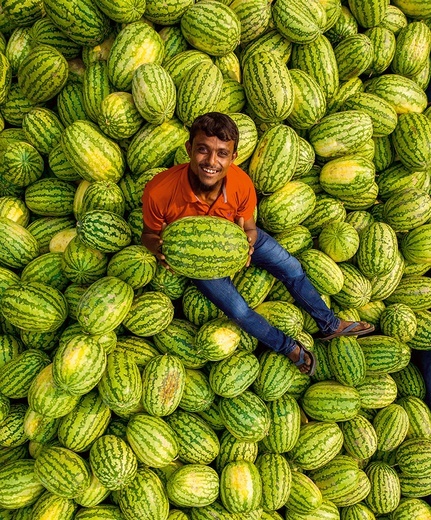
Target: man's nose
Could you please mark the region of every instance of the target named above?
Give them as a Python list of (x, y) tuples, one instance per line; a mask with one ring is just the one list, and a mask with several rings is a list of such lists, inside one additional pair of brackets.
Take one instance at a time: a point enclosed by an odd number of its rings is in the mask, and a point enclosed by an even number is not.
[(217, 154), (216, 150), (209, 152), (209, 161), (210, 165), (215, 165), (217, 161)]

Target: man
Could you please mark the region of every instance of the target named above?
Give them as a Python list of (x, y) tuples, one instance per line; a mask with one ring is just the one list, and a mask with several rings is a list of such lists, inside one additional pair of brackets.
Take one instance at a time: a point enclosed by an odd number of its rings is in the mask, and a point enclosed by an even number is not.
[[(240, 225), (246, 233), (250, 246), (248, 262), (263, 268), (283, 282), (296, 301), (314, 318), (323, 334), (323, 340), (345, 335), (362, 335), (373, 331), (375, 327), (365, 322), (349, 322), (338, 319), (326, 305), (303, 271), (299, 262), (265, 232), (257, 227), (253, 216), (257, 201), (255, 190), (250, 177), (233, 163), (237, 156), (237, 148), (239, 136), (237, 127), (233, 120), (224, 114), (213, 112), (198, 117), (191, 126), (189, 140), (185, 146), (190, 159), (189, 163), (175, 166), (155, 176), (145, 187), (142, 199), (144, 224), (142, 242), (158, 259), (165, 267), (169, 268), (161, 251), (162, 241), (160, 234), (167, 224), (182, 217), (196, 215), (211, 215), (225, 218)], [(299, 368), (302, 373), (313, 375), (316, 365), (315, 355), (301, 344), (271, 325), (261, 316), (250, 308), (234, 286), (230, 278), (193, 281), (198, 289), (243, 329), (267, 346), (288, 356)]]

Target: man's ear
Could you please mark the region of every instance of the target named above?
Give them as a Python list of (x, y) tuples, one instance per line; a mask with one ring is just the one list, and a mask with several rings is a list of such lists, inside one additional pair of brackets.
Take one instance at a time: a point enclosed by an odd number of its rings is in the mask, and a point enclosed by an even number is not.
[(234, 162), (238, 156), (238, 152), (236, 150), (234, 153), (233, 151), (232, 158), (232, 162)]
[(187, 153), (189, 157), (190, 159), (191, 157), (191, 152), (192, 146), (190, 142), (191, 141), (187, 141), (185, 144), (185, 146)]

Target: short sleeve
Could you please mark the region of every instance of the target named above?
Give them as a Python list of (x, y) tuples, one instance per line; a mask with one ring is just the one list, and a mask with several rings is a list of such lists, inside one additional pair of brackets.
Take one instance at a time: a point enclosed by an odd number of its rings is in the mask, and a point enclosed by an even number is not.
[(257, 203), (257, 198), (255, 189), (253, 184), (249, 176), (244, 172), (244, 176), (241, 183), (241, 187), (239, 191), (241, 195), (238, 206), (237, 215), (239, 217), (243, 217), (245, 221), (253, 217), (254, 213)]

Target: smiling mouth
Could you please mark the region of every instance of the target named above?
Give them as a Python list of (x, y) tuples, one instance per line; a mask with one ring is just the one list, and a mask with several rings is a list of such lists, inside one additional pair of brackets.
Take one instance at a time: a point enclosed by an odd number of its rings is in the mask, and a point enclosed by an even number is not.
[(202, 170), (205, 174), (210, 175), (215, 175), (217, 174), (219, 170), (214, 168), (202, 167), (201, 168)]

